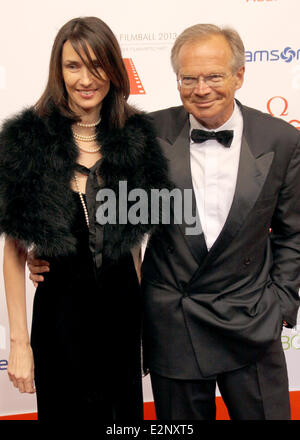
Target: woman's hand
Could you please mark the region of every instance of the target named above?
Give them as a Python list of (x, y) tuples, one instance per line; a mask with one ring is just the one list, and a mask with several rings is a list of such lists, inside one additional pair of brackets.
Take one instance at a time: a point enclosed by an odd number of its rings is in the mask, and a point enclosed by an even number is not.
[(12, 381), (14, 386), (19, 389), (20, 393), (35, 393), (34, 378), (34, 364), (33, 355), (31, 347), (29, 343), (12, 341), (10, 351), (8, 370), (9, 379)]

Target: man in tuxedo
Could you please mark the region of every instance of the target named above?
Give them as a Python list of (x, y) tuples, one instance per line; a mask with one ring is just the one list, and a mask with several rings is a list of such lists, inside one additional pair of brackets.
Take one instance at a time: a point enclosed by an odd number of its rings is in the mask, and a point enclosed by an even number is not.
[[(178, 189), (192, 191), (193, 212), (197, 214), (201, 225), (200, 232), (195, 235), (186, 232), (190, 225), (173, 223), (164, 226), (152, 236), (145, 254), (142, 271), (142, 284), (145, 308), (144, 319), (144, 345), (145, 363), (150, 370), (157, 417), (162, 420), (215, 420), (215, 389), (217, 384), (228, 409), (231, 419), (290, 419), (290, 412), (287, 370), (281, 342), (282, 326), (293, 327), (296, 322), (299, 303), (300, 260), (300, 134), (295, 128), (285, 122), (243, 105), (235, 99), (235, 93), (242, 85), (244, 77), (244, 46), (238, 34), (234, 30), (199, 24), (186, 29), (177, 39), (172, 50), (172, 64), (177, 78), (178, 88), (183, 105), (152, 113), (159, 139), (169, 163), (171, 179)], [(38, 272), (37, 266), (30, 265), (31, 272)], [(34, 274), (30, 277), (38, 282), (42, 279)]]
[(238, 34), (234, 30), (199, 24), (186, 29), (175, 41), (171, 57), (183, 106), (166, 109), (152, 114), (161, 144), (169, 161), (171, 179), (180, 190), (192, 189), (203, 233), (196, 235), (187, 235), (185, 223), (164, 226), (163, 234), (153, 235), (143, 261), (142, 283), (145, 302), (145, 349), (146, 362), (150, 371), (158, 419), (202, 419), (210, 420), (215, 418), (215, 388), (217, 383), (232, 419), (289, 419), (290, 413), (287, 370), (281, 342), (282, 325), (295, 326), (299, 302), (300, 260), (300, 134), (295, 128), (285, 122), (243, 105), (235, 100), (235, 92), (242, 86), (244, 75), (244, 46)]

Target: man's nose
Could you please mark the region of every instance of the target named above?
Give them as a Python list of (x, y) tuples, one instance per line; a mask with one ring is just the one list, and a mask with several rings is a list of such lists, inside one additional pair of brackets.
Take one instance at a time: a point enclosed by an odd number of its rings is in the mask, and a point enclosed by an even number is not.
[(204, 79), (200, 77), (198, 79), (197, 85), (194, 89), (194, 93), (198, 94), (199, 95), (204, 95), (210, 93), (211, 89), (206, 83)]

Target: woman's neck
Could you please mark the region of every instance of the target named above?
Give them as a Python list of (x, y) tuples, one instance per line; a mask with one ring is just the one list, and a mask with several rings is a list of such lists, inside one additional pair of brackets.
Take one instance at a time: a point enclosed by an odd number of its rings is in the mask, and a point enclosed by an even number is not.
[(86, 110), (79, 107), (75, 106), (70, 103), (70, 108), (79, 116), (81, 120), (80, 122), (84, 124), (92, 124), (98, 121), (100, 117), (100, 113), (101, 107), (98, 106), (94, 108)]
[(100, 114), (99, 109), (88, 112), (84, 112), (80, 114), (79, 115), (81, 119), (81, 121), (80, 122), (84, 124), (92, 124), (98, 121), (100, 117)]

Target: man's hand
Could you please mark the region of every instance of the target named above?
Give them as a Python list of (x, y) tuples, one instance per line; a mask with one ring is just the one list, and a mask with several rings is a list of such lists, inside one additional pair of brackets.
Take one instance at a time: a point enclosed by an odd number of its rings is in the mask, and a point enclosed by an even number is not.
[(39, 282), (43, 282), (44, 281), (44, 277), (40, 274), (45, 272), (49, 272), (50, 270), (50, 263), (44, 260), (40, 260), (35, 258), (34, 251), (30, 251), (27, 256), (27, 263), (30, 273), (29, 277), (33, 282), (34, 286), (37, 287)]

